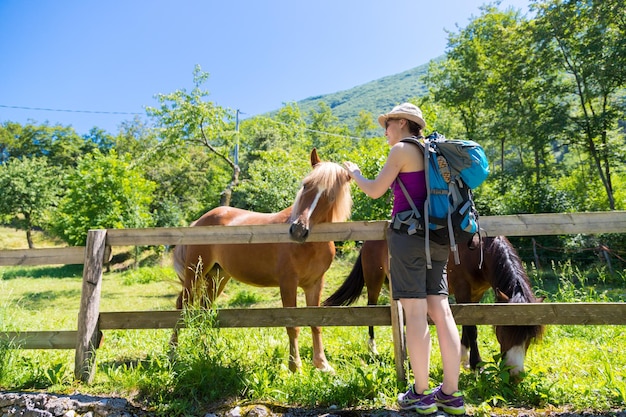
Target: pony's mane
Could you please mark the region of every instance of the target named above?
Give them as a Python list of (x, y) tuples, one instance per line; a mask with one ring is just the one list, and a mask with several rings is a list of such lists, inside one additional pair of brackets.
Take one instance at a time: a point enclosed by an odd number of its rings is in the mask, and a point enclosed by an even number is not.
[(492, 268), (497, 281), (494, 283), (494, 287), (499, 289), (510, 298), (510, 302), (515, 303), (526, 303), (535, 301), (535, 297), (530, 284), (530, 281), (527, 275), (520, 257), (510, 244), (501, 237), (495, 237), (486, 249), (492, 254)]
[[(331, 222), (342, 222), (347, 220), (351, 216), (352, 200), (350, 190), (349, 176), (346, 170), (341, 166), (332, 162), (319, 162), (303, 180), (303, 184), (307, 183), (317, 187), (321, 187), (325, 190), (324, 195), (331, 200), (332, 206), (332, 211), (329, 216)], [(301, 189), (297, 195), (295, 200), (293, 212), (296, 212), (302, 191)]]

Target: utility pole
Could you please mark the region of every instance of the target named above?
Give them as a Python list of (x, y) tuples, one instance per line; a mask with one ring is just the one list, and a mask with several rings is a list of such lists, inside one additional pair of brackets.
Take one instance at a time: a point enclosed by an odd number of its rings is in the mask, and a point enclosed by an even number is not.
[(237, 170), (239, 166), (238, 162), (239, 150), (239, 117), (240, 111), (238, 108), (236, 111), (236, 127), (235, 125), (236, 139), (234, 155), (234, 162)]

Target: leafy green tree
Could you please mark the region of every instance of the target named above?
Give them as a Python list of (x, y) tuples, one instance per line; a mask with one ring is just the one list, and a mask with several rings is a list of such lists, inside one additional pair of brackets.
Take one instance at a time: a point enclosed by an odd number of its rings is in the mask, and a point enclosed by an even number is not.
[(29, 248), (33, 249), (32, 229), (36, 226), (43, 226), (46, 222), (46, 214), (56, 205), (60, 191), (60, 171), (54, 167), (49, 166), (45, 158), (40, 157), (26, 158), (21, 159), (13, 158), (0, 166), (0, 212), (1, 216), (13, 216), (17, 219), (17, 223), (26, 231), (26, 236)]
[[(363, 174), (367, 178), (374, 178), (381, 170), (384, 164), (389, 151), (389, 147), (385, 139), (380, 137), (362, 139), (346, 156), (346, 160), (350, 160), (358, 164)], [(354, 184), (352, 190), (353, 203), (352, 220), (385, 220), (390, 218), (391, 210), (391, 196), (389, 191), (383, 196), (377, 199), (372, 199), (365, 194)]]
[(232, 112), (205, 99), (210, 93), (201, 89), (202, 84), (208, 79), (209, 74), (202, 71), (200, 66), (196, 66), (194, 72), (194, 88), (190, 93), (184, 89), (168, 94), (161, 94), (156, 97), (160, 103), (160, 108), (147, 108), (147, 113), (155, 122), (165, 147), (179, 146), (185, 143), (203, 146), (216, 157), (212, 169), (230, 169), (232, 173), (230, 183), (223, 187), (221, 205), (230, 205), (232, 191), (239, 182), (240, 169), (235, 158), (231, 157), (231, 151), (234, 150), (237, 136), (235, 131), (228, 122), (234, 118)]
[(302, 180), (311, 168), (309, 155), (301, 151), (295, 152), (280, 148), (253, 152), (255, 157), (248, 167), (247, 172), (248, 176), (239, 185), (232, 199), (236, 206), (259, 212), (271, 213), (280, 211), (293, 204), (297, 192)]
[(30, 124), (22, 125), (11, 122), (6, 122), (0, 128), (0, 163), (12, 158), (33, 157), (45, 157), (50, 165), (62, 168), (74, 166), (79, 156), (92, 151), (96, 146), (92, 143), (79, 136), (72, 127), (51, 126), (46, 123), (40, 125)]
[(337, 117), (333, 115), (330, 107), (323, 102), (318, 105), (318, 110), (314, 110), (310, 112), (309, 116), (312, 121), (308, 126), (307, 130), (307, 134), (311, 139), (311, 146), (317, 148), (321, 155), (325, 155), (325, 159), (330, 160), (335, 160), (345, 155), (345, 150), (353, 148), (353, 138), (348, 127), (340, 123)]
[(107, 151), (113, 148), (114, 144), (115, 144), (113, 136), (102, 129), (95, 127), (93, 127), (88, 134), (83, 136), (86, 143), (86, 147), (90, 146), (94, 149), (98, 149), (102, 151)]
[[(212, 172), (207, 154), (200, 147), (182, 143), (172, 143), (159, 140), (156, 130), (147, 125), (144, 121), (137, 118), (122, 123), (118, 133), (113, 139), (113, 147), (120, 157), (129, 158), (132, 162), (132, 166), (145, 172), (145, 178), (156, 184), (150, 209), (154, 219), (154, 226), (161, 227), (184, 226), (201, 214), (209, 204), (216, 205), (220, 198), (214, 199), (207, 182)], [(226, 182), (227, 178), (220, 179)]]
[(371, 113), (364, 110), (360, 110), (359, 112), (354, 130), (356, 137), (366, 137), (370, 132), (374, 131), (380, 127), (375, 122), (375, 118)]
[(219, 191), (229, 181), (229, 175), (227, 171), (214, 168), (219, 164), (214, 155), (208, 154), (204, 148), (199, 146), (188, 145), (179, 147), (176, 151), (163, 155), (161, 159), (144, 167), (147, 178), (157, 184), (151, 209), (155, 218), (155, 226), (163, 227), (168, 226), (184, 226), (196, 219), (210, 209), (219, 205), (222, 197)]
[(155, 184), (145, 179), (141, 170), (132, 166), (131, 158), (118, 156), (114, 151), (106, 155), (98, 151), (79, 159), (77, 168), (68, 176), (67, 193), (62, 199), (56, 212), (54, 229), (57, 235), (72, 245), (84, 245), (88, 230), (100, 228), (131, 228), (148, 227), (153, 224), (149, 209)]
[[(451, 49), (445, 61), (431, 65), (431, 74), (425, 79), (430, 87), (431, 102), (446, 104), (449, 108), (458, 110), (469, 138), (483, 143), (493, 157), (497, 156), (495, 149), (499, 149), (499, 158), (493, 158), (505, 172), (505, 156), (518, 154), (519, 162), (509, 162), (508, 170), (515, 174), (514, 168), (523, 174), (527, 171), (526, 166), (532, 166), (536, 182), (551, 174), (553, 160), (551, 156), (552, 143), (561, 137), (567, 118), (567, 102), (562, 78), (549, 61), (542, 60), (542, 66), (536, 63), (536, 43), (530, 42), (533, 25), (530, 21), (523, 19), (518, 12), (511, 10), (503, 12), (492, 6), (484, 6), (482, 15), (474, 20), (458, 34), (451, 34), (448, 45)], [(525, 160), (526, 153), (521, 149), (531, 149), (533, 156), (529, 163)], [(488, 146), (491, 142), (498, 146)]]
[(574, 137), (590, 156), (594, 168), (602, 182), (607, 196), (610, 209), (615, 209), (615, 203), (612, 171), (623, 162), (615, 160), (615, 149), (624, 147), (623, 135), (611, 135), (615, 132), (620, 114), (616, 106), (617, 95), (626, 85), (626, 21), (623, 16), (626, 5), (625, 0), (582, 1), (584, 0), (546, 0), (534, 4), (537, 11), (536, 26), (543, 40), (541, 47), (544, 51), (553, 51), (558, 55), (561, 68), (571, 77), (572, 83), (571, 91), (577, 98), (578, 110), (573, 116), (577, 134)]
[(261, 116), (243, 120), (241, 124), (240, 138), (242, 158), (239, 162), (243, 175), (247, 172), (249, 165), (262, 156), (260, 152), (276, 149), (290, 150), (296, 152), (311, 152), (310, 139), (307, 135), (307, 126), (303, 115), (296, 104), (287, 104), (270, 117)]

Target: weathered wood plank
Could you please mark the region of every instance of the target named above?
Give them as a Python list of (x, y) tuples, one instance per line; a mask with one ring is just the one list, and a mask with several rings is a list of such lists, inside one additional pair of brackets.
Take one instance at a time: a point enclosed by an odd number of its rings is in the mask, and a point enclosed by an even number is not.
[(77, 380), (89, 383), (93, 380), (95, 373), (96, 351), (100, 341), (98, 325), (104, 259), (106, 254), (106, 230), (89, 230), (86, 243), (80, 306), (78, 318), (78, 330), (76, 343), (74, 375)]
[(101, 312), (99, 319), (99, 327), (101, 330), (114, 329), (154, 329), (173, 328), (177, 326), (181, 317), (181, 310), (164, 310), (162, 311), (142, 311), (120, 312)]
[(84, 251), (85, 247), (61, 247), (57, 248), (45, 248), (14, 250), (0, 250), (0, 266), (23, 265), (58, 265), (83, 264), (85, 255)]
[[(366, 326), (371, 325), (382, 326), (391, 324), (389, 306), (360, 306), (356, 307), (315, 307), (279, 308), (217, 309), (217, 320), (220, 327), (228, 328), (249, 327), (332, 326)], [(181, 312), (177, 310), (168, 310), (166, 311), (115, 312), (101, 312), (100, 317), (100, 329), (150, 329), (173, 328), (176, 324), (180, 325)]]
[(481, 228), (485, 229), (489, 235), (522, 236), (556, 235), (575, 234), (626, 233), (626, 211), (612, 211), (607, 212), (565, 213), (533, 214), (524, 214), (500, 216), (487, 216), (479, 218)]
[(536, 304), (456, 304), (451, 306), (457, 324), (462, 325), (467, 324), (512, 325), (626, 325), (626, 303), (538, 303)]
[[(121, 245), (136, 245), (224, 243), (261, 243), (274, 242), (291, 243), (287, 233), (288, 225), (273, 225), (221, 226), (199, 227), (131, 229), (112, 229), (107, 231), (107, 244), (112, 246)], [(626, 211), (606, 212), (539, 214), (497, 216), (485, 216), (480, 218), (480, 225), (488, 235), (527, 236), (566, 234), (626, 233)], [(84, 263), (85, 247), (64, 247), (0, 251), (0, 266), (17, 265), (41, 265), (80, 264)], [(321, 241), (372, 240), (383, 239), (387, 221), (372, 221), (370, 222), (349, 222), (321, 224), (311, 231), (309, 241)], [(110, 259), (110, 250), (108, 246), (104, 259)]]
[[(538, 325), (626, 325), (626, 303), (540, 303), (538, 304), (452, 304), (451, 308), (458, 325)], [(356, 307), (318, 307), (227, 309), (218, 310), (217, 320), (220, 328), (238, 328), (304, 326), (391, 326), (391, 306), (358, 306)], [(182, 325), (181, 321), (181, 312), (177, 310), (161, 311), (101, 312), (96, 346), (99, 346), (103, 330), (124, 329), (167, 329)], [(76, 347), (77, 331), (27, 331), (25, 332), (0, 332), (0, 342), (24, 349), (71, 349)]]
[[(266, 243), (271, 242), (290, 243), (287, 224), (273, 225), (212, 226), (196, 227), (129, 229), (108, 229), (107, 244), (112, 246), (121, 245), (162, 245), (221, 243)], [(480, 218), (480, 225), (488, 235), (528, 236), (571, 234), (626, 233), (626, 211), (606, 212), (530, 214), (499, 216), (485, 216)], [(383, 239), (387, 221), (370, 221), (368, 222), (343, 222), (319, 224), (311, 230), (308, 241), (325, 241), (376, 240)]]
[[(294, 243), (288, 235), (289, 224), (273, 224), (271, 225), (208, 226), (167, 228), (125, 229), (113, 229), (108, 231), (107, 242), (110, 246), (123, 245), (152, 245), (167, 244), (165, 245), (220, 243), (224, 244), (259, 243), (275, 242), (280, 243)], [(329, 223), (317, 225), (311, 232), (308, 241), (327, 241), (379, 239), (383, 239), (387, 221), (374, 221), (372, 222), (349, 222)]]
[(0, 343), (13, 347), (24, 349), (74, 349), (76, 345), (76, 341), (77, 331), (25, 331), (23, 332), (6, 332), (0, 333)]
[[(626, 303), (540, 303), (536, 304), (452, 304), (451, 308), (458, 325), (533, 325), (537, 324), (556, 325), (626, 325)], [(390, 306), (358, 306), (356, 307), (314, 307), (280, 308), (219, 309), (217, 319), (220, 327), (258, 327), (315, 326), (391, 326), (391, 317)], [(151, 329), (172, 328), (179, 323), (181, 312), (176, 310), (161, 311), (115, 312), (101, 312), (100, 317), (100, 329)]]

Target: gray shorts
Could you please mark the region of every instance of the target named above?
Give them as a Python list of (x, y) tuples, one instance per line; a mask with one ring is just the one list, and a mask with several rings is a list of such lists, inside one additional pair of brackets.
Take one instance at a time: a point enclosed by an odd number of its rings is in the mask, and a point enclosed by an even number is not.
[(440, 245), (431, 241), (430, 246), (432, 269), (427, 269), (425, 250), (425, 236), (412, 235), (389, 228), (386, 233), (390, 256), (390, 267), (392, 298), (396, 300), (403, 298), (424, 298), (428, 295), (448, 295), (448, 285), (445, 270), (449, 252), (449, 245)]

